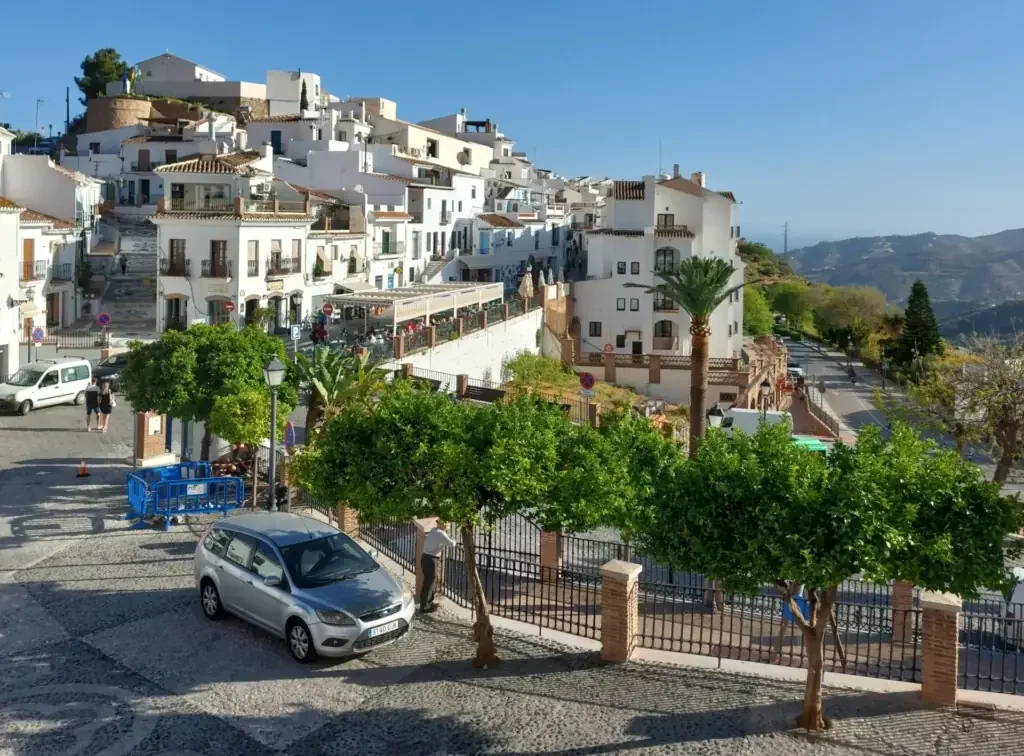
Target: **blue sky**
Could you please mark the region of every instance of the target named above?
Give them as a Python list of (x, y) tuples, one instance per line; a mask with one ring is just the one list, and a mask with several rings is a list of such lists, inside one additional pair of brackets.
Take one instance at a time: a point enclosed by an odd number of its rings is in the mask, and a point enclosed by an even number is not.
[[(34, 127), (36, 97), (44, 97), (39, 123), (63, 124), (65, 86), (72, 86), (73, 114), (78, 108), (73, 78), (83, 56), (102, 46), (115, 46), (130, 63), (169, 50), (234, 78), (262, 82), (267, 68), (300, 68), (321, 74), (326, 88), (338, 96), (379, 95), (398, 101), (400, 117), (415, 121), (467, 108), (471, 117), (496, 121), (539, 166), (561, 173), (638, 177), (658, 169), (659, 139), (664, 171), (677, 161), (683, 171), (705, 170), (711, 188), (732, 190), (738, 196), (745, 235), (775, 238), (786, 220), (795, 243), (867, 234), (923, 232), (978, 234), (1024, 226), (1024, 152), (1021, 148), (1024, 2), (939, 0), (828, 2), (733, 0), (727, 4), (661, 0), (624, 3), (566, 1), (549, 5), (409, 3), (311, 6), (304, 17), (294, 5), (253, 0), (237, 9), (183, 0), (169, 5), (111, 2), (102, 12), (61, 0), (47, 4), (45, 15), (31, 4), (17, 3), (3, 12), (3, 26), (24, 33), (6, 34), (0, 57), (0, 121), (25, 130)], [(45, 29), (50, 19), (61, 19), (58, 33)]]

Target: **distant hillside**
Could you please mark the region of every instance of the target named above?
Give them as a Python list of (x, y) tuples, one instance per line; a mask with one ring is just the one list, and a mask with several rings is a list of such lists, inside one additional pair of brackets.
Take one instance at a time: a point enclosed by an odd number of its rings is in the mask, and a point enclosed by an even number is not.
[(920, 279), (927, 285), (933, 304), (948, 301), (970, 302), (975, 307), (1024, 298), (1024, 228), (973, 238), (955, 235), (940, 235), (929, 233), (907, 236), (864, 237), (832, 242), (824, 242), (792, 251), (787, 259), (796, 272), (810, 279), (837, 285), (865, 285), (877, 287), (893, 302), (903, 302), (914, 279)]
[(939, 316), (940, 330), (945, 337), (954, 339), (958, 336), (976, 334), (984, 336), (997, 335), (1009, 335), (1015, 333), (1024, 333), (1024, 299), (995, 305), (988, 305), (944, 322)]

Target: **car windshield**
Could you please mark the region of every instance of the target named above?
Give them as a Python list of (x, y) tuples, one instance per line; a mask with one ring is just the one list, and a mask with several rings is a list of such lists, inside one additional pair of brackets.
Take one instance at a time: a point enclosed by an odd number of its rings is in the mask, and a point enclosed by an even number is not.
[(280, 550), (286, 567), (295, 584), (301, 588), (311, 588), (326, 585), (348, 579), (356, 575), (373, 571), (379, 568), (376, 562), (350, 539), (341, 534), (333, 534), (325, 537), (285, 547)]
[(22, 368), (5, 382), (9, 385), (24, 387), (31, 386), (35, 386), (38, 382), (42, 375), (41, 371), (34, 370), (26, 368)]
[(115, 356), (103, 360), (99, 363), (99, 367), (120, 367), (123, 363), (122, 358)]

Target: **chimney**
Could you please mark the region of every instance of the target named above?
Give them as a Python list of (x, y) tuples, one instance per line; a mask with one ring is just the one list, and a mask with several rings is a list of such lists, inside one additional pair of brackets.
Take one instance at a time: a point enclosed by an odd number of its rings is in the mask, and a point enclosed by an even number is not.
[(460, 114), (464, 117), (466, 116), (466, 112), (467, 112), (465, 107), (462, 107), (460, 111)]
[(679, 164), (673, 164), (672, 175), (673, 178), (679, 178), (680, 174), (679, 169)]
[(269, 160), (272, 164), (273, 160), (273, 148), (271, 142), (263, 142), (262, 147), (262, 159)]
[(209, 136), (213, 140), (215, 132), (214, 124), (215, 118), (212, 110), (208, 112), (207, 118), (209, 129)]
[(362, 123), (366, 123), (366, 106), (365, 101), (360, 101), (360, 120)]
[(702, 188), (705, 188), (705, 174), (700, 171), (691, 174), (691, 178), (690, 179), (692, 183), (696, 184)]

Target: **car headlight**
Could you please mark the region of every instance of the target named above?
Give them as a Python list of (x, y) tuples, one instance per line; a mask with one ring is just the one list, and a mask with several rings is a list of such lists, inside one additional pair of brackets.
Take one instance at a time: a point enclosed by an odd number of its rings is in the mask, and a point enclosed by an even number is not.
[(413, 599), (413, 594), (412, 590), (407, 587), (405, 587), (403, 591), (403, 605), (410, 603)]
[(316, 609), (316, 614), (323, 623), (335, 626), (354, 626), (356, 621), (343, 612)]

